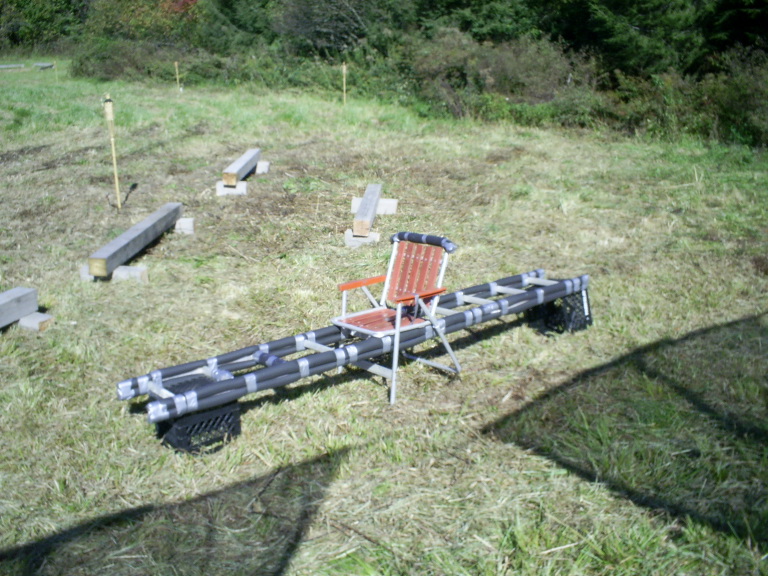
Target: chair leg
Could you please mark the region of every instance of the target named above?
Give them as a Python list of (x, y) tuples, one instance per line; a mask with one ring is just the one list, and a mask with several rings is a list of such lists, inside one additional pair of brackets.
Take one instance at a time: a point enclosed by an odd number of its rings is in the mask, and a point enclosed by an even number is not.
[(424, 313), (428, 318), (431, 324), (437, 333), (444, 347), (448, 353), (456, 368), (456, 373), (460, 373), (461, 368), (457, 358), (448, 341), (443, 330), (439, 326), (436, 318), (430, 311), (423, 301), (419, 300), (418, 303)]
[(390, 389), (390, 404), (393, 405), (396, 400), (396, 395), (397, 373), (399, 358), (400, 332), (401, 322), (402, 304), (398, 304), (395, 322), (395, 328), (393, 349), (392, 356), (392, 373)]

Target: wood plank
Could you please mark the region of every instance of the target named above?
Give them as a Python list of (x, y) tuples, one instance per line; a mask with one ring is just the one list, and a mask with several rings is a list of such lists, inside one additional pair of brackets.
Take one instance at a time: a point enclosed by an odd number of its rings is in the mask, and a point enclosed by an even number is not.
[(367, 236), (369, 235), (375, 219), (379, 200), (381, 195), (382, 184), (368, 184), (366, 190), (355, 217), (353, 224), (353, 235), (358, 236)]
[[(380, 198), (377, 207), (376, 213), (378, 216), (383, 215), (392, 215), (397, 213), (398, 200), (394, 199)], [(351, 200), (351, 213), (355, 214), (358, 210), (362, 202), (362, 198), (356, 197)]]
[(179, 203), (168, 203), (141, 222), (135, 225), (117, 238), (98, 250), (89, 257), (89, 271), (92, 276), (102, 278), (109, 277), (115, 269), (129, 261), (173, 226), (183, 213), (183, 205)]
[(224, 170), (222, 179), (226, 186), (236, 186), (238, 182), (243, 179), (255, 169), (260, 157), (260, 149), (256, 148), (247, 151), (243, 155)]
[(37, 289), (29, 288), (17, 287), (0, 294), (0, 327), (6, 326), (21, 319), (23, 317), (38, 311)]

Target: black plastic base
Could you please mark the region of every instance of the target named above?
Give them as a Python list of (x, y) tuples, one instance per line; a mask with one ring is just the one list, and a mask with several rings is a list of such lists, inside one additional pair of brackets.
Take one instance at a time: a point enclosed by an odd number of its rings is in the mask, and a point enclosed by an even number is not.
[(162, 438), (163, 443), (177, 450), (193, 453), (211, 452), (219, 448), (230, 439), (239, 435), (241, 431), (240, 416), (240, 408), (237, 402), (218, 407), (182, 416), (176, 419), (162, 422), (156, 424), (158, 437)]
[(588, 328), (592, 323), (591, 306), (587, 289), (583, 290), (529, 310), (528, 320), (532, 322), (542, 322), (547, 330), (560, 333), (567, 332), (576, 332)]

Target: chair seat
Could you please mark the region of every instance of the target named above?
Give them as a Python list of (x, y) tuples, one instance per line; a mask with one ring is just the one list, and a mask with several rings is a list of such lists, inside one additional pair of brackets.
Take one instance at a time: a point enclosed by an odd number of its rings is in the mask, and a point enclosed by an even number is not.
[[(382, 307), (332, 319), (332, 324), (358, 332), (377, 337), (381, 337), (394, 333), (396, 326), (396, 322), (397, 310), (389, 308)], [(426, 319), (407, 315), (403, 315), (401, 318), (400, 332), (405, 331), (417, 327), (427, 321)]]

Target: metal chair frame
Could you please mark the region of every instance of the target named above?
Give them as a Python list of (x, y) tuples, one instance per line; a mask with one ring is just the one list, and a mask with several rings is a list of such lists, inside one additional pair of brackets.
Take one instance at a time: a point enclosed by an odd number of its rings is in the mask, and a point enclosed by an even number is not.
[[(393, 247), (386, 275), (343, 283), (338, 286), (342, 294), (342, 314), (332, 319), (332, 323), (348, 333), (349, 337), (367, 338), (393, 336), (392, 365), (387, 367), (368, 361), (357, 361), (354, 365), (390, 380), (390, 404), (396, 401), (397, 373), (400, 353), (408, 358), (451, 373), (460, 373), (461, 367), (447, 339), (441, 322), (437, 316), (440, 295), (446, 290), (442, 285), (448, 261), (448, 255), (456, 249), (455, 245), (445, 238), (402, 232), (392, 236)], [(400, 349), (400, 337), (403, 332), (418, 328), (423, 328), (425, 323), (429, 324), (445, 349), (451, 359), (453, 366), (431, 361)], [(348, 313), (348, 293), (360, 288), (371, 305), (370, 309)], [(368, 287), (383, 283), (381, 299), (376, 300)]]

